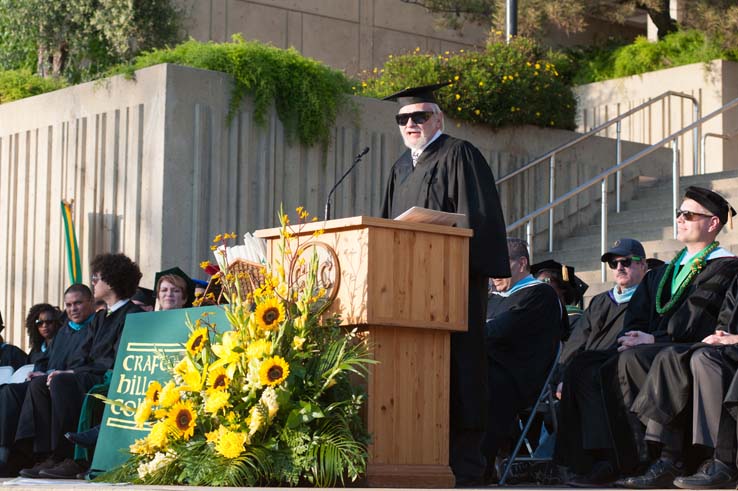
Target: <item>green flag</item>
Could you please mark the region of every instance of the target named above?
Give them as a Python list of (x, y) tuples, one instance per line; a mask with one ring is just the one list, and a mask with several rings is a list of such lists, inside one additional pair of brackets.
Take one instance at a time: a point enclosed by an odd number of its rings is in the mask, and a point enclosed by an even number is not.
[(75, 232), (73, 224), (72, 211), (71, 209), (72, 203), (62, 200), (61, 207), (65, 233), (65, 239), (67, 254), (70, 280), (72, 284), (83, 283), (80, 256)]

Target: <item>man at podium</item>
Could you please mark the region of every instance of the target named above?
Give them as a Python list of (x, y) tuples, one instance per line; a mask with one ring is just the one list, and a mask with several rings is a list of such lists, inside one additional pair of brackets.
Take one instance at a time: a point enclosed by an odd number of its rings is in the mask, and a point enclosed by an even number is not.
[(472, 229), (474, 234), (470, 241), (468, 331), (451, 334), (450, 375), (450, 464), (458, 486), (481, 484), (486, 465), (480, 449), (486, 428), (487, 401), (487, 373), (484, 348), (484, 325), (486, 314), (488, 277), (504, 278), (510, 276), (505, 225), (494, 178), (489, 166), (479, 150), (470, 143), (444, 134), (444, 117), (432, 92), (449, 84), (443, 83), (407, 89), (385, 98), (401, 105), (396, 120), (407, 149), (392, 167), (384, 196), (382, 217), (394, 218), (411, 207), (416, 206), (466, 215), (458, 226)]

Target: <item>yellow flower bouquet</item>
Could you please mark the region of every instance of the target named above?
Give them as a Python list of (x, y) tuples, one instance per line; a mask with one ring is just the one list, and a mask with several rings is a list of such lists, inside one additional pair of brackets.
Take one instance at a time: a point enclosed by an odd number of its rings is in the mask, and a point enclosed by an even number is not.
[[(339, 327), (339, 318), (323, 314), (328, 303), (317, 279), (318, 262), (316, 253), (304, 263), (298, 280), (285, 273), (285, 265), (295, 264), (292, 252), (300, 247), (285, 214), (281, 215), (280, 255), (273, 268), (264, 269), (259, 287), (249, 292), (242, 291), (240, 273), (220, 272), (226, 303), (223, 307), (229, 325), (214, 327), (205, 315), (189, 323), (190, 335), (183, 356), (164, 359), (172, 380), (151, 382), (142, 403), (138, 405), (134, 419), (139, 426), (150, 428), (150, 433), (130, 446), (130, 456), (123, 465), (101, 476), (98, 480), (163, 485), (236, 486), (275, 485), (309, 485), (328, 487), (356, 480), (365, 472), (369, 437), (359, 413), (366, 396), (355, 383), (356, 376), (365, 376), (370, 359), (367, 345), (353, 332)], [(297, 208), (300, 225), (309, 217), (303, 208)], [(228, 234), (216, 238), (220, 243), (236, 236)]]

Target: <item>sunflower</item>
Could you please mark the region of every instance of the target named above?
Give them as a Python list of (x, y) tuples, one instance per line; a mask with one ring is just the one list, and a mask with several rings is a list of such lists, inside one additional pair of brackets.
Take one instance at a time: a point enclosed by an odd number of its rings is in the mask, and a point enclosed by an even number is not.
[(207, 381), (209, 386), (211, 390), (224, 390), (228, 388), (231, 381), (227, 374), (225, 369), (221, 367), (215, 369), (210, 371)]
[(224, 390), (214, 390), (208, 392), (204, 407), (205, 412), (212, 414), (216, 413), (222, 409), (230, 406), (229, 401), (230, 393)]
[(262, 385), (274, 386), (283, 382), (289, 374), (289, 364), (281, 357), (275, 356), (263, 361), (259, 373), (260, 381)]
[(205, 345), (208, 340), (208, 332), (207, 328), (201, 328), (195, 330), (190, 337), (187, 342), (185, 346), (189, 354), (193, 356), (201, 352)]
[(175, 430), (177, 434), (181, 435), (186, 440), (193, 436), (196, 423), (196, 414), (192, 405), (190, 402), (179, 403), (173, 406), (168, 413), (168, 421)]
[(144, 424), (150, 417), (153, 403), (147, 398), (145, 398), (138, 407), (134, 416), (134, 420), (137, 428), (142, 428)]
[(157, 405), (159, 402), (159, 396), (162, 389), (161, 384), (157, 381), (152, 381), (149, 385), (145, 395), (146, 400), (150, 401), (152, 405)]
[(272, 350), (272, 344), (270, 341), (263, 339), (259, 339), (251, 343), (250, 343), (246, 349), (246, 354), (249, 359), (260, 359), (266, 355), (271, 354)]
[(285, 309), (281, 302), (275, 298), (271, 298), (257, 305), (255, 312), (256, 321), (259, 327), (264, 330), (273, 330), (277, 329), (279, 325), (285, 318)]
[(175, 386), (174, 382), (170, 381), (162, 388), (159, 394), (159, 402), (160, 406), (165, 407), (170, 407), (176, 403), (180, 401), (180, 395), (179, 388)]

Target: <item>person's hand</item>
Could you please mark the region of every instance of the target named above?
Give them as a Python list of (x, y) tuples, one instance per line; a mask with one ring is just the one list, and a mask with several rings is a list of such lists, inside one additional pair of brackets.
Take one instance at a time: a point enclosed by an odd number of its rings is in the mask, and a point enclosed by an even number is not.
[(29, 381), (34, 378), (45, 375), (45, 372), (41, 371), (32, 371), (27, 375), (26, 380)]
[(73, 373), (73, 370), (55, 370), (48, 375), (46, 385), (50, 387), (50, 385), (52, 381), (57, 375), (67, 373)]
[(738, 343), (738, 335), (731, 334), (725, 331), (721, 330), (716, 330), (714, 334), (707, 336), (701, 342), (713, 345), (729, 345)]
[(656, 341), (653, 335), (639, 331), (629, 331), (617, 340), (619, 345), (618, 352), (621, 352), (636, 346), (643, 344), (652, 344)]
[(557, 386), (556, 388), (555, 395), (557, 399), (561, 400), (563, 387), (563, 382), (560, 382)]

